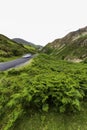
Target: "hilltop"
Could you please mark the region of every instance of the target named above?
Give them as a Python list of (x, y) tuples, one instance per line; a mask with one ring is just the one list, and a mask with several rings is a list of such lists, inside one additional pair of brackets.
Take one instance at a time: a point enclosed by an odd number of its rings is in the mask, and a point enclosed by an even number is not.
[(22, 56), (21, 55), (31, 52), (29, 53), (36, 53), (36, 48), (34, 47), (29, 46), (25, 45), (27, 46), (20, 44), (19, 44), (16, 42), (5, 36), (1, 34), (0, 35), (0, 61), (4, 61), (4, 57), (6, 59), (7, 58), (8, 59), (12, 57)]
[(71, 32), (64, 37), (59, 39), (54, 40), (52, 43), (48, 43), (43, 49), (43, 53), (44, 52), (48, 54), (54, 55), (59, 59), (74, 60), (78, 59), (79, 60), (83, 60), (87, 58), (87, 27), (83, 28), (82, 28), (76, 31)]
[(19, 38), (13, 38), (12, 40), (20, 44), (27, 45), (29, 45), (35, 48), (39, 48), (38, 49), (43, 47), (41, 45), (37, 45), (31, 42), (29, 42), (23, 39)]

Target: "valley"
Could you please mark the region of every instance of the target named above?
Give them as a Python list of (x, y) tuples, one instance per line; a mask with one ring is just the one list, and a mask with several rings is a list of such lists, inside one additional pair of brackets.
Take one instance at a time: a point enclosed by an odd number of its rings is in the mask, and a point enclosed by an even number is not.
[[(30, 45), (26, 47), (23, 45), (8, 40), (2, 44), (3, 39), (0, 42), (1, 51), (0, 49), (1, 58), (6, 56), (7, 58), (16, 56), (20, 57), (24, 55), (20, 60), (28, 61), (31, 57), (26, 58), (25, 54), (29, 53), (37, 55), (32, 58), (31, 62), (19, 67), (14, 68), (3, 71), (0, 71), (0, 130), (87, 130), (87, 73), (87, 27), (75, 31), (68, 34), (64, 37), (56, 40), (51, 43), (49, 43), (45, 46), (39, 51), (35, 48), (29, 50)], [(9, 44), (9, 47), (4, 50), (3, 44)], [(17, 52), (18, 53), (12, 51), (15, 47)], [(1, 53), (3, 49), (3, 54)]]

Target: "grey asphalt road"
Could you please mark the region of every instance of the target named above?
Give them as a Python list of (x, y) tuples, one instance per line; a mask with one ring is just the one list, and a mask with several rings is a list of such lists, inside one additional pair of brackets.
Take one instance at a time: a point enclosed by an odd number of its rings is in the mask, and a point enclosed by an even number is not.
[(2, 63), (0, 63), (0, 71), (3, 71), (8, 69), (11, 68), (15, 67), (24, 63), (28, 61), (33, 57), (31, 56), (32, 57), (23, 58), (23, 57), (16, 60), (11, 61)]

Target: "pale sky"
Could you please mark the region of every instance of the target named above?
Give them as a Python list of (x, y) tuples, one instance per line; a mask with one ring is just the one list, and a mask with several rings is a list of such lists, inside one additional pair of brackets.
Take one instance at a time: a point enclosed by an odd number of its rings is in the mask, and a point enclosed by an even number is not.
[(87, 0), (0, 0), (0, 33), (5, 35), (10, 38), (22, 38), (30, 42), (37, 44), (43, 45), (43, 46), (52, 41), (58, 38), (65, 36), (68, 32), (77, 30), (78, 29), (87, 26)]

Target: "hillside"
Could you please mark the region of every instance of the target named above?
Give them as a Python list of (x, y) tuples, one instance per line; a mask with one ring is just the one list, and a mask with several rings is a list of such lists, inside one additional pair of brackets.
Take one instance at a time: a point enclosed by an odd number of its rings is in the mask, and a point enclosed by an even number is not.
[(10, 70), (4, 72), (0, 72), (0, 130), (59, 130), (66, 130), (87, 130), (87, 102), (86, 104), (87, 98), (87, 64), (85, 63), (73, 63), (61, 60), (57, 60), (49, 55), (42, 55), (40, 54), (32, 60), (32, 62), (23, 66), (19, 68), (10, 69)]
[(0, 35), (0, 61), (3, 61), (3, 58), (7, 58), (8, 59), (15, 56), (21, 56), (22, 55), (30, 52), (31, 53), (35, 53), (36, 51), (34, 47), (28, 46), (28, 47), (21, 44), (19, 44), (13, 41), (7, 37), (1, 34)]
[(71, 32), (64, 37), (60, 39), (57, 39), (51, 43), (49, 43), (43, 48), (43, 52), (47, 53), (48, 54), (55, 55), (58, 59), (62, 59), (73, 60), (78, 59), (83, 60), (87, 58), (87, 27), (83, 28), (82, 28), (76, 31), (72, 32)]
[[(87, 74), (87, 62), (83, 62), (79, 63), (68, 62), (67, 60), (72, 59), (77, 59), (81, 60), (86, 59), (87, 47), (87, 40), (86, 27), (77, 31), (70, 33), (63, 38), (55, 40), (54, 42), (49, 44), (43, 48), (43, 52), (48, 54), (40, 53), (29, 62), (23, 66), (22, 66), (4, 71), (0, 71), (0, 130), (59, 130), (87, 130)], [(26, 50), (30, 46), (19, 44), (2, 35), (0, 39), (1, 48), (3, 44), (4, 46), (3, 48), (10, 47), (11, 50), (8, 52), (13, 52), (12, 49), (20, 46)], [(14, 55), (9, 55), (12, 56)]]
[(12, 40), (20, 44), (26, 45), (30, 45), (30, 46), (40, 49), (38, 48), (42, 48), (42, 46), (38, 45), (34, 45), (36, 44), (32, 43), (20, 38), (13, 38)]

